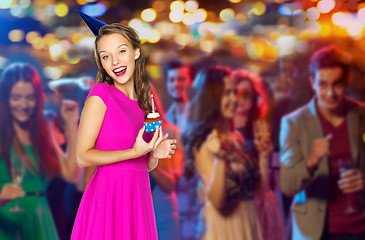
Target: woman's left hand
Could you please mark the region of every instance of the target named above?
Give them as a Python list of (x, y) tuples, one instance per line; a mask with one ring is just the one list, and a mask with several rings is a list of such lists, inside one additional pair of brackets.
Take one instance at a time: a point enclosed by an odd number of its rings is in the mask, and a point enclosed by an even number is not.
[(175, 153), (176, 145), (176, 140), (174, 139), (167, 139), (168, 135), (169, 134), (165, 134), (162, 141), (161, 141), (153, 151), (153, 158), (161, 159), (166, 158), (171, 158), (173, 153)]
[(78, 122), (79, 116), (79, 111), (78, 104), (76, 101), (70, 100), (65, 100), (67, 99), (63, 100), (61, 108), (61, 114), (62, 118), (65, 122), (66, 123), (74, 124)]

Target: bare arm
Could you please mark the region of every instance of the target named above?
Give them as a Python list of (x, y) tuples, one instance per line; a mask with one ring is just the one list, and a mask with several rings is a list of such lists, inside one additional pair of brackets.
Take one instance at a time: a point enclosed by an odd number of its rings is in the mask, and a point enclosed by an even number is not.
[(219, 209), (223, 208), (225, 204), (226, 194), (225, 175), (226, 167), (224, 161), (217, 157), (220, 147), (220, 141), (215, 131), (208, 136), (207, 140), (203, 144), (199, 152), (195, 154), (196, 167), (206, 188), (206, 196), (218, 210)]
[(61, 116), (64, 120), (65, 124), (65, 133), (67, 140), (67, 151), (65, 154), (57, 143), (51, 131), (52, 140), (57, 153), (57, 156), (60, 164), (61, 172), (62, 176), (66, 181), (76, 183), (78, 179), (79, 175), (79, 169), (76, 163), (76, 140), (77, 126), (79, 115), (79, 111), (78, 107), (77, 102), (69, 100), (64, 100), (61, 109)]
[(148, 160), (148, 166), (149, 170), (153, 169), (157, 164), (160, 157), (167, 157), (171, 146), (174, 140), (167, 139), (167, 135), (163, 136), (161, 128), (156, 129), (152, 139), (148, 144), (142, 138), (145, 127), (140, 129), (133, 148), (124, 150), (114, 151), (103, 151), (95, 149), (95, 143), (100, 131), (107, 107), (99, 96), (92, 96), (87, 99), (82, 113), (77, 138), (76, 150), (77, 162), (79, 166), (84, 167), (103, 165), (114, 163), (139, 157), (149, 152), (154, 151), (150, 158)]
[(104, 118), (107, 107), (99, 96), (92, 96), (87, 99), (81, 116), (79, 128), (77, 135), (76, 153), (78, 166), (85, 167), (103, 165), (109, 164), (117, 162), (124, 160), (135, 158), (142, 155), (141, 153), (137, 153), (130, 149), (118, 151), (102, 151), (95, 149), (95, 143), (100, 131)]

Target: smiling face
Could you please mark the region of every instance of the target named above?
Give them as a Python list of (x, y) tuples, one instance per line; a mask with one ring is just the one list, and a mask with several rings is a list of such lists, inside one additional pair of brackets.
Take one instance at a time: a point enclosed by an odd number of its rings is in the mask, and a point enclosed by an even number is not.
[(227, 119), (231, 119), (234, 117), (237, 104), (236, 91), (234, 81), (231, 77), (227, 76), (223, 78), (224, 84), (224, 88), (223, 95), (221, 99), (221, 108), (222, 116)]
[(28, 121), (35, 110), (37, 102), (36, 98), (36, 94), (35, 90), (33, 86), (30, 82), (18, 81), (12, 88), (10, 93), (9, 104), (10, 110), (12, 117), (16, 122), (20, 123), (24, 123)]
[(103, 36), (97, 43), (97, 51), (102, 67), (113, 80), (114, 84), (118, 84), (122, 85), (128, 82), (133, 76), (135, 68), (135, 61), (140, 55), (140, 48), (134, 49), (129, 41), (124, 37), (120, 34), (114, 33), (112, 34)]
[(315, 72), (314, 79), (312, 79), (312, 83), (315, 94), (317, 98), (317, 102), (319, 107), (326, 110), (333, 111), (337, 109), (340, 105), (344, 99), (345, 95), (346, 85), (346, 79), (343, 79), (343, 71), (341, 67), (332, 67), (326, 68), (319, 69)]
[(248, 81), (250, 80), (245, 80), (240, 82), (237, 86), (237, 105), (236, 114), (241, 115), (239, 116), (248, 115), (253, 105), (253, 89), (252, 84)]
[(167, 90), (170, 96), (175, 100), (180, 100), (185, 98), (186, 94), (186, 90), (189, 86), (191, 82), (190, 71), (188, 67), (180, 67), (182, 68), (177, 68), (171, 69), (167, 71), (167, 80), (166, 78), (167, 84)]

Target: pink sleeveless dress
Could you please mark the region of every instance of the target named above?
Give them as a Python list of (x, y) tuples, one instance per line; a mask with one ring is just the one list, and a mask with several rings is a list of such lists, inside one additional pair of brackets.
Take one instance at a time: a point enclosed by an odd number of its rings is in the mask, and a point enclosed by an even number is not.
[[(72, 233), (71, 240), (103, 240), (117, 239), (136, 240), (153, 240), (157, 239), (157, 233), (154, 210), (152, 200), (147, 163), (147, 154), (140, 157), (108, 165), (98, 166), (83, 195), (74, 224)], [(105, 83), (97, 83), (91, 90), (88, 96), (97, 96), (101, 98), (107, 107), (103, 123), (101, 127), (100, 132), (95, 144), (95, 149), (106, 151), (132, 149), (139, 130), (143, 127), (144, 121), (144, 113), (138, 105), (138, 102), (130, 99), (122, 92), (113, 86)]]

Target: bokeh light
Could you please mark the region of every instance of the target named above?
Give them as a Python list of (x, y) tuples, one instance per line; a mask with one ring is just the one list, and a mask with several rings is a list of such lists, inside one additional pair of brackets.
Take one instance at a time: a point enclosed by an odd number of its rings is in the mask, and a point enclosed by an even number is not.
[(83, 6), (81, 10), (83, 12), (93, 17), (96, 17), (104, 15), (107, 9), (106, 5), (103, 3), (94, 3), (92, 4), (88, 4)]
[(155, 10), (151, 8), (150, 8), (143, 10), (141, 13), (141, 19), (146, 22), (151, 22), (155, 20), (157, 15)]
[(10, 8), (16, 4), (16, 1), (14, 0), (1, 0), (0, 3), (0, 9), (6, 9)]
[(186, 13), (183, 15), (183, 19), (182, 22), (186, 25), (190, 25), (194, 24), (194, 15), (191, 13)]
[(227, 9), (223, 9), (220, 13), (219, 15), (221, 20), (225, 22), (227, 22), (233, 19), (235, 14), (233, 9), (229, 8), (225, 8)]
[(171, 3), (170, 7), (171, 11), (179, 10), (180, 11), (184, 11), (185, 5), (184, 7), (184, 2), (182, 1), (175, 1)]
[(163, 11), (166, 7), (166, 5), (164, 1), (160, 0), (157, 0), (152, 3), (152, 8), (156, 10), (155, 11), (159, 12)]
[(261, 15), (265, 13), (266, 9), (266, 5), (262, 2), (255, 2), (253, 6), (252, 12), (256, 15)]
[(193, 12), (197, 10), (199, 6), (197, 1), (193, 0), (189, 0), (185, 2), (185, 10), (188, 12)]
[(40, 37), (40, 34), (38, 32), (34, 31), (31, 31), (27, 33), (25, 37), (27, 42), (31, 44), (32, 44), (34, 40), (38, 37)]
[(56, 5), (55, 12), (58, 17), (63, 17), (67, 15), (69, 11), (68, 5), (64, 3), (60, 2), (59, 1)]
[(184, 16), (184, 15), (183, 11), (179, 10), (174, 10), (170, 12), (169, 17), (170, 21), (176, 23), (181, 22), (183, 20)]
[(9, 40), (13, 42), (21, 42), (24, 38), (24, 32), (22, 30), (18, 29), (14, 29), (10, 31), (8, 35)]
[(318, 2), (317, 7), (319, 11), (319, 12), (323, 13), (327, 13), (334, 9), (334, 8), (336, 4), (335, 0), (322, 0)]
[(62, 73), (60, 69), (56, 67), (44, 67), (43, 70), (44, 75), (48, 78), (52, 80), (56, 80), (60, 78), (62, 75)]
[(200, 9), (202, 8), (198, 9), (193, 13), (193, 16), (194, 22), (204, 22), (207, 18), (207, 11), (204, 9)]
[(316, 7), (312, 7), (308, 9), (307, 8), (306, 14), (307, 18), (312, 21), (315, 21), (319, 19), (320, 15), (320, 13)]

